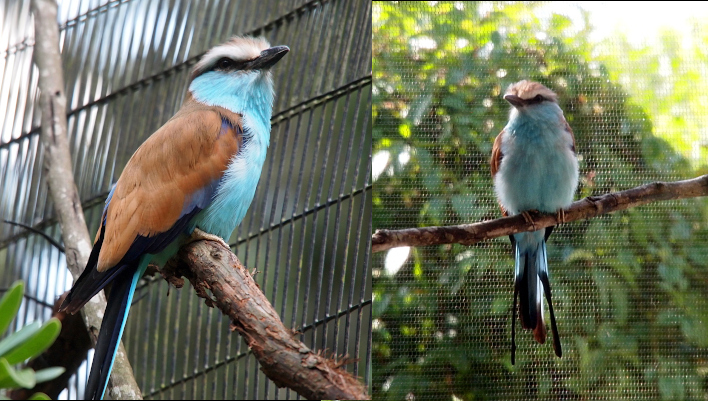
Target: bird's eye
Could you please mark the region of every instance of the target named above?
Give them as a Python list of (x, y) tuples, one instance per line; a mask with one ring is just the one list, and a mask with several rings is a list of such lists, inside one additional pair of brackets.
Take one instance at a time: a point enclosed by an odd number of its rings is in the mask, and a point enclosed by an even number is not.
[(218, 69), (222, 69), (224, 70), (232, 68), (235, 64), (233, 60), (230, 59), (225, 57), (217, 61), (216, 66)]
[(539, 94), (534, 97), (534, 99), (536, 102), (540, 102), (544, 100), (544, 97), (543, 96)]

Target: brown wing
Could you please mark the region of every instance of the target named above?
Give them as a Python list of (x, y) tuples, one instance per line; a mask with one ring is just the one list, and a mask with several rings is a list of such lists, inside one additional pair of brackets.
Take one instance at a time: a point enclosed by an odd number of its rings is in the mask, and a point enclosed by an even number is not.
[[(498, 171), (502, 160), (503, 156), (501, 148), (502, 142), (502, 138), (504, 134), (505, 130), (502, 130), (499, 135), (495, 139), (493, 145), (491, 158), (490, 163), (492, 177), (494, 178)], [(500, 204), (499, 206), (502, 212), (502, 215), (506, 217), (508, 214), (506, 210)]]
[(576, 153), (575, 142), (574, 134), (572, 130), (567, 121), (567, 120), (564, 119), (565, 128), (566, 130), (570, 135), (572, 139), (572, 145), (571, 150), (575, 153)]
[(98, 260), (97, 269), (101, 273), (115, 266), (124, 256), (138, 236), (149, 237), (168, 231), (182, 215), (184, 208), (192, 201), (192, 196), (222, 176), (232, 158), (239, 150), (242, 145), (241, 117), (224, 109), (204, 106), (189, 97), (176, 115), (142, 144), (128, 162), (118, 181), (107, 211), (105, 234)]
[(494, 177), (498, 171), (503, 155), (501, 150), (502, 138), (504, 131), (502, 130), (499, 135), (495, 139), (493, 145), (491, 158), (490, 162), (491, 170), (492, 177)]

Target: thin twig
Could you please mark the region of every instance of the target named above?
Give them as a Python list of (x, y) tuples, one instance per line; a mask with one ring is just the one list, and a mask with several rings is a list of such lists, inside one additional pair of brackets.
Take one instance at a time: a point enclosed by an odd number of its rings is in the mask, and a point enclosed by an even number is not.
[[(559, 224), (556, 214), (546, 214), (531, 212), (531, 221), (527, 221), (520, 215), (471, 224), (390, 230), (380, 229), (372, 235), (372, 252), (381, 252), (395, 247), (410, 246), (425, 246), (451, 244), (471, 245), (484, 240)], [(601, 215), (631, 208), (658, 201), (708, 196), (708, 174), (692, 179), (673, 182), (656, 182), (619, 192), (585, 198), (573, 203), (565, 212), (565, 223), (583, 219), (588, 219)]]
[(29, 231), (39, 235), (46, 239), (49, 243), (58, 249), (61, 253), (65, 253), (64, 247), (58, 242), (45, 233), (28, 225), (22, 223), (6, 220), (2, 220), (6, 223), (11, 225), (18, 226), (24, 228)]

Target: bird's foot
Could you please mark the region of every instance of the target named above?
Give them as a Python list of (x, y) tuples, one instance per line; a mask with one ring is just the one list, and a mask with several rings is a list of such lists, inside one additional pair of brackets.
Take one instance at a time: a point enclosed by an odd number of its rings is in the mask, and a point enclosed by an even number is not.
[(561, 208), (557, 211), (557, 215), (556, 217), (558, 222), (563, 224), (566, 223), (565, 216), (565, 210)]
[(527, 224), (531, 224), (533, 227), (533, 231), (536, 231), (536, 226), (529, 212), (538, 212), (534, 210), (531, 211), (527, 211), (521, 212), (521, 214), (526, 222)]
[(201, 240), (209, 240), (217, 242), (224, 246), (225, 248), (230, 249), (230, 246), (220, 237), (216, 235), (205, 232), (196, 227), (191, 234), (190, 243)]

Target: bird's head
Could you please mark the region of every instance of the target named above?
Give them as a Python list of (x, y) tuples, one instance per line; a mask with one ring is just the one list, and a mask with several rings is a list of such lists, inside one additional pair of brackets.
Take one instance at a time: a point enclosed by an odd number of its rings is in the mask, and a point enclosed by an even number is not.
[(191, 74), (189, 90), (196, 100), (204, 104), (223, 107), (237, 113), (242, 113), (252, 111), (267, 111), (265, 117), (269, 118), (274, 94), (270, 70), (290, 49), (286, 46), (271, 46), (266, 39), (250, 37), (234, 37), (227, 42), (209, 50), (194, 67)]
[(235, 37), (230, 40), (209, 50), (193, 68), (191, 76), (192, 81), (204, 75), (212, 72), (217, 75), (228, 75), (235, 78), (248, 74), (267, 74), (272, 66), (276, 64), (290, 49), (286, 46), (277, 46), (271, 47), (269, 43), (265, 38), (243, 37)]
[(505, 93), (503, 98), (513, 106), (516, 110), (532, 110), (534, 106), (551, 103), (557, 104), (557, 95), (551, 90), (539, 83), (527, 80), (523, 80), (509, 86)]

